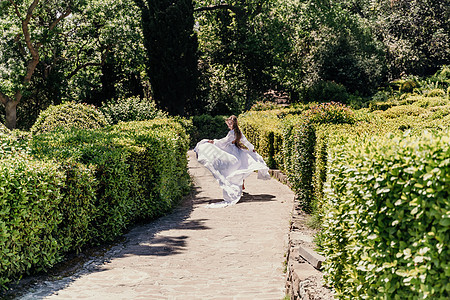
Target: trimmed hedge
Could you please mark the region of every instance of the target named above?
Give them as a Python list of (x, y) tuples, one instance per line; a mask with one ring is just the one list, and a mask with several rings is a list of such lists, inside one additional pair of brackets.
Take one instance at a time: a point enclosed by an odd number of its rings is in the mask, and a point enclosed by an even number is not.
[(425, 298), (440, 299), (447, 299), (450, 292), (448, 281), (450, 266), (450, 252), (448, 247), (450, 234), (450, 139), (449, 132), (432, 134), (428, 132), (418, 137), (409, 136), (358, 138), (348, 138), (345, 143), (334, 151), (331, 159), (325, 195), (328, 205), (322, 240), (323, 251), (327, 259), (324, 265), (328, 282), (336, 291), (338, 297), (357, 299), (421, 299)]
[(72, 102), (68, 102), (60, 105), (52, 105), (42, 112), (40, 114), (35, 123), (30, 130), (32, 134), (40, 134), (46, 132), (52, 131), (58, 128), (64, 128), (68, 129), (73, 128), (79, 128), (90, 129), (101, 128), (109, 124), (104, 115), (92, 105), (81, 104)]
[(254, 146), (256, 151), (263, 157), (269, 168), (276, 168), (283, 169), (282, 140), (282, 129), (280, 126), (280, 120), (276, 113), (281, 113), (283, 110), (277, 110), (275, 114), (274, 111), (250, 111), (239, 116), (239, 125), (242, 131), (247, 138)]
[(138, 97), (131, 97), (129, 98), (120, 99), (114, 102), (108, 103), (103, 104), (99, 109), (104, 115), (110, 124), (116, 124), (121, 121), (123, 122), (134, 121), (140, 121), (151, 120), (157, 118), (167, 117), (167, 113), (164, 112), (158, 109), (154, 101), (146, 98), (142, 99)]
[(0, 123), (0, 133), (2, 133), (6, 134), (10, 132), (10, 131), (4, 124)]
[(61, 215), (58, 210), (62, 197), (61, 191), (64, 180), (64, 174), (53, 164), (40, 161), (30, 158), (27, 154), (23, 154), (0, 158), (0, 274), (0, 287), (6, 283), (31, 269), (42, 270), (56, 263), (60, 258), (60, 245), (57, 239), (57, 225), (61, 220)]
[[(13, 138), (0, 148), (0, 187), (4, 192), (0, 194), (0, 232), (0, 245), (5, 251), (0, 252), (0, 287), (28, 272), (49, 267), (61, 259), (66, 252), (79, 250), (88, 245), (112, 240), (124, 232), (132, 223), (157, 217), (172, 209), (179, 199), (190, 190), (190, 179), (187, 169), (187, 152), (190, 140), (185, 130), (189, 122), (173, 119), (156, 119), (151, 121), (120, 123), (114, 126), (96, 130), (76, 129), (66, 130), (62, 129), (33, 136), (29, 149), (17, 147)], [(10, 238), (14, 235), (13, 245)]]

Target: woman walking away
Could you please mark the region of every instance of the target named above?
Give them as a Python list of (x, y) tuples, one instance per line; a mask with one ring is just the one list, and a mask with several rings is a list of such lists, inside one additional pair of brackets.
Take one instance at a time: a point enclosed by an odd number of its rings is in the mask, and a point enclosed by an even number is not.
[(261, 156), (255, 152), (254, 147), (241, 132), (238, 125), (237, 117), (233, 115), (226, 120), (227, 125), (230, 130), (226, 137), (212, 140), (204, 139), (197, 144), (194, 150), (196, 152), (198, 161), (208, 169), (218, 181), (220, 186), (223, 190), (223, 202), (210, 204), (206, 207), (224, 207), (236, 204), (240, 199), (242, 194), (244, 179), (254, 171), (258, 171), (258, 179), (270, 179), (267, 166)]

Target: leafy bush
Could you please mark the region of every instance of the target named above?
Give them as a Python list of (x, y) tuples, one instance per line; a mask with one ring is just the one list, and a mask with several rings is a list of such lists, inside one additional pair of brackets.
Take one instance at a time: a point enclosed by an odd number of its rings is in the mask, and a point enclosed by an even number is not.
[(94, 243), (111, 240), (122, 233), (127, 226), (138, 219), (151, 218), (158, 216), (170, 209), (186, 190), (189, 185), (186, 169), (187, 162), (186, 153), (189, 141), (182, 125), (178, 121), (163, 119), (120, 123), (106, 130), (90, 130), (76, 129), (69, 131), (57, 131), (37, 136), (33, 139), (33, 149), (36, 156), (52, 158), (62, 161), (74, 161), (94, 168), (95, 180), (96, 209), (91, 222), (91, 233)]
[(64, 174), (58, 170), (54, 164), (38, 161), (31, 158), (26, 154), (17, 153), (0, 159), (0, 200), (0, 258), (0, 287), (14, 278), (33, 269), (42, 270), (56, 263), (60, 258), (59, 251), (61, 246), (57, 239), (57, 226), (61, 219), (58, 207), (62, 198), (61, 191), (64, 180)]
[(400, 106), (396, 106), (392, 107), (385, 111), (381, 113), (380, 113), (383, 117), (388, 118), (396, 118), (404, 116), (418, 116), (427, 112), (424, 108), (418, 106), (412, 105), (402, 105)]
[(374, 299), (389, 297), (396, 299), (446, 299), (450, 292), (448, 283), (450, 254), (448, 247), (448, 238), (450, 234), (450, 216), (449, 212), (450, 186), (450, 139), (449, 132), (444, 133), (425, 133), (417, 137), (406, 136), (402, 137), (350, 138), (333, 152), (326, 186), (327, 214), (321, 239), (324, 253), (327, 258), (324, 264), (327, 282), (332, 285), (339, 298)]
[(425, 95), (427, 97), (445, 97), (445, 93), (446, 94), (444, 90), (440, 89), (433, 89), (431, 90), (426, 92)]
[(263, 157), (269, 168), (283, 168), (282, 141), (282, 130), (280, 126), (280, 120), (273, 111), (250, 111), (239, 116), (239, 125), (242, 131), (247, 138), (254, 146), (256, 151)]
[(100, 128), (109, 124), (103, 114), (92, 105), (80, 104), (69, 102), (60, 105), (52, 106), (41, 112), (35, 123), (30, 130), (32, 134), (37, 134), (52, 131), (58, 128), (82, 128), (89, 129)]
[(334, 82), (328, 81), (320, 81), (311, 87), (307, 89), (305, 96), (305, 100), (308, 102), (330, 102), (335, 101), (333, 102), (347, 103), (349, 96), (344, 86), (340, 84)]
[(408, 93), (413, 92), (413, 90), (419, 86), (418, 82), (414, 79), (408, 79), (406, 80), (401, 80), (400, 83), (400, 92), (403, 93)]
[(3, 133), (9, 133), (9, 130), (4, 124), (0, 123), (0, 132)]
[(117, 100), (117, 102), (106, 103), (101, 106), (100, 110), (105, 116), (108, 121), (112, 124), (116, 124), (120, 121), (126, 122), (129, 121), (138, 121), (151, 120), (160, 117), (164, 117), (168, 115), (166, 113), (158, 109), (153, 101), (149, 99), (142, 99), (138, 97), (131, 97)]
[(425, 108), (438, 106), (442, 106), (450, 103), (449, 100), (445, 99), (441, 97), (425, 97), (415, 102), (415, 105)]
[(175, 119), (159, 119), (150, 121), (128, 122), (98, 130), (74, 129), (59, 129), (33, 136), (29, 149), (13, 136), (2, 140), (0, 151), (0, 189), (6, 192), (0, 194), (0, 245), (2, 250), (0, 254), (0, 286), (28, 271), (37, 270), (54, 265), (67, 251), (77, 251), (87, 245), (112, 240), (124, 232), (129, 225), (137, 221), (156, 217), (170, 210), (190, 188), (190, 178), (187, 172), (187, 150), (190, 142), (182, 123), (186, 126), (188, 122)]
[(321, 124), (325, 123), (334, 124), (339, 124), (346, 123), (351, 124), (355, 122), (355, 118), (353, 113), (348, 107), (343, 104), (334, 102), (324, 103), (312, 107), (308, 110), (304, 112), (304, 117), (313, 123)]
[(369, 105), (369, 110), (373, 112), (373, 111), (377, 111), (379, 110), (384, 111), (394, 106), (394, 103), (390, 102), (370, 102)]
[(193, 129), (190, 133), (191, 139), (191, 147), (194, 147), (200, 140), (205, 139), (217, 139), (222, 138), (226, 136), (229, 130), (225, 122), (226, 116), (220, 116), (200, 115), (198, 116), (193, 116), (192, 119)]
[(287, 174), (292, 189), (295, 193), (298, 200), (303, 210), (309, 213), (312, 211), (313, 185), (312, 179), (314, 172), (314, 165), (315, 161), (314, 152), (316, 139), (315, 130), (312, 124), (306, 119), (297, 118), (297, 122), (290, 121), (286, 123), (283, 129), (283, 138), (282, 151), (284, 159), (284, 168)]

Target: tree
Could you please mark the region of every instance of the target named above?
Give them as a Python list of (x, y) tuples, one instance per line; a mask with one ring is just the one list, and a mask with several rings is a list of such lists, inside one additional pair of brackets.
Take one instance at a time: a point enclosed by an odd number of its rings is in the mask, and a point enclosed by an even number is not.
[[(73, 1), (63, 4), (56, 0), (39, 2), (32, 14), (29, 22), (30, 36), (34, 42), (42, 44), (39, 48), (39, 60), (27, 85), (23, 84), (24, 71), (29, 53), (27, 49), (21, 53), (17, 44), (24, 43), (16, 39), (21, 33), (20, 23), (14, 9), (12, 1), (2, 1), (0, 27), (6, 33), (6, 39), (0, 40), (0, 91), (9, 96), (14, 95), (15, 89), (19, 87), (22, 94), (20, 103), (17, 107), (17, 126), (26, 129), (32, 125), (41, 111), (52, 104), (59, 104), (64, 101), (86, 102), (97, 105), (109, 100), (138, 95), (144, 96), (144, 51), (139, 11), (132, 1), (121, 0), (93, 0)], [(61, 17), (61, 11), (65, 4), (70, 8), (70, 15), (59, 21), (58, 25), (50, 31), (45, 28), (55, 14)], [(26, 2), (15, 2), (19, 10), (26, 10)]]
[(26, 92), (40, 59), (41, 52), (45, 50), (46, 44), (56, 30), (57, 26), (61, 21), (72, 13), (73, 7), (77, 4), (76, 1), (69, 1), (59, 4), (59, 1), (42, 1), (37, 0), (29, 1), (16, 1), (10, 0), (1, 2), (1, 13), (2, 21), (1, 26), (5, 32), (8, 38), (2, 41), (1, 61), (6, 63), (10, 68), (0, 68), (0, 101), (4, 105), (6, 113), (6, 126), (11, 129), (16, 128), (17, 110), (17, 106)]
[(198, 44), (197, 37), (193, 30), (194, 26), (193, 7), (193, 0), (135, 0), (142, 13), (142, 25), (144, 37), (144, 44), (146, 48), (148, 61), (147, 70), (154, 98), (159, 107), (167, 111), (172, 115), (185, 115), (185, 108), (188, 103), (194, 101), (198, 82)]
[(386, 63), (389, 70), (389, 80), (395, 79), (407, 74), (423, 76), (434, 74), (441, 66), (450, 62), (450, 0), (387, 0), (377, 1), (347, 0), (341, 2), (350, 10), (361, 17), (369, 25), (377, 39), (384, 44), (386, 56)]
[(276, 58), (275, 52), (280, 51), (279, 35), (275, 29), (278, 24), (271, 14), (271, 9), (274, 4), (274, 0), (260, 0), (256, 1), (242, 0), (231, 0), (217, 4), (210, 0), (198, 1), (196, 11), (198, 25), (201, 56), (201, 65), (204, 69), (205, 73), (202, 91), (206, 94), (213, 113), (239, 113), (243, 110), (250, 108), (252, 104), (274, 85), (272, 74)]

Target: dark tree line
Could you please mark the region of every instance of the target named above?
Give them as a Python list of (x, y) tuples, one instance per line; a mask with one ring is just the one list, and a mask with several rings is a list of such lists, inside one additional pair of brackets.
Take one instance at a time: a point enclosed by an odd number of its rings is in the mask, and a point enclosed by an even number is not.
[(442, 65), (450, 63), (449, 31), (450, 15), (450, 0), (382, 0), (378, 1), (360, 0), (231, 0), (218, 2), (214, 0), (133, 0), (72, 0), (64, 2), (53, 0), (0, 0), (0, 26), (4, 37), (0, 41), (0, 98), (3, 108), (0, 120), (10, 127), (29, 128), (41, 110), (52, 104), (68, 101), (87, 102), (98, 106), (132, 96), (151, 98), (163, 109), (173, 115), (216, 114), (239, 113), (249, 108), (269, 90), (283, 91), (290, 95), (291, 101), (305, 101), (314, 100), (325, 91), (344, 92), (342, 100), (349, 94), (367, 98), (386, 82), (408, 75), (426, 76), (434, 73)]

